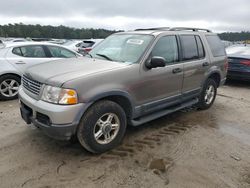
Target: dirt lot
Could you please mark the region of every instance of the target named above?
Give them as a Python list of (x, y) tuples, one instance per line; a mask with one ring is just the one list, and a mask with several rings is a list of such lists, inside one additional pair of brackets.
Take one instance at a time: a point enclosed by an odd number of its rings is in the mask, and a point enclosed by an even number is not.
[(77, 144), (56, 141), (45, 136), (38, 130), (24, 124), (19, 115), (18, 101), (0, 102), (0, 187), (38, 187), (42, 188), (59, 187), (175, 187), (200, 187), (240, 187), (245, 188), (250, 186), (250, 84), (233, 82), (220, 89), (216, 101), (212, 108), (206, 111), (197, 111), (193, 109), (184, 110), (146, 124), (137, 128), (129, 128), (122, 145), (110, 152), (100, 155), (91, 155)]

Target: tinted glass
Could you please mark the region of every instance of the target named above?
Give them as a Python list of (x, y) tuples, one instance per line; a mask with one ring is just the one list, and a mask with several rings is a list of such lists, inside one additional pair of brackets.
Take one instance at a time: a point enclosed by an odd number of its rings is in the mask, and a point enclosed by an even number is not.
[(175, 36), (165, 36), (161, 38), (157, 41), (157, 42), (152, 51), (151, 55), (153, 56), (157, 56), (164, 57), (167, 63), (171, 63), (179, 61), (178, 60), (178, 48), (177, 41)]
[(201, 58), (205, 57), (205, 54), (203, 45), (201, 40), (199, 36), (195, 36), (197, 44), (198, 50), (199, 58)]
[(66, 49), (60, 47), (54, 46), (47, 46), (51, 53), (52, 57), (61, 58), (69, 58), (76, 57), (76, 55), (72, 52)]
[(30, 45), (32, 46), (26, 46), (20, 47), (21, 53), (23, 57), (27, 57), (42, 58), (46, 57), (46, 55), (42, 47), (43, 46)]
[(180, 36), (182, 48), (183, 54), (183, 60), (188, 60), (197, 59), (199, 58), (197, 46), (195, 38), (195, 36), (189, 35), (182, 35), (184, 36)]
[(226, 55), (225, 53), (225, 49), (223, 44), (217, 35), (207, 35), (206, 37), (211, 50), (214, 57), (217, 57)]
[(21, 51), (19, 47), (15, 47), (17, 48), (13, 48), (12, 53), (19, 56), (23, 56)]
[(134, 63), (138, 62), (138, 61), (146, 49), (153, 38), (154, 37), (150, 35), (128, 34), (114, 34), (105, 39), (105, 40), (94, 48), (90, 53), (94, 58), (106, 59), (107, 60), (121, 62), (130, 63)]

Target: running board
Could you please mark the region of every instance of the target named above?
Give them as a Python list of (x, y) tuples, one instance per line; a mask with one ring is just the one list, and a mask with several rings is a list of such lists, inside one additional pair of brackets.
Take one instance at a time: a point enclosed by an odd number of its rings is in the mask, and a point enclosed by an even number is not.
[(146, 116), (141, 117), (135, 120), (131, 120), (130, 124), (133, 126), (137, 126), (153, 120), (166, 115), (182, 109), (188, 107), (189, 107), (197, 103), (198, 101), (198, 99), (194, 99), (190, 101), (189, 101), (177, 106), (171, 107), (173, 108), (164, 109), (161, 111), (156, 112), (148, 115)]

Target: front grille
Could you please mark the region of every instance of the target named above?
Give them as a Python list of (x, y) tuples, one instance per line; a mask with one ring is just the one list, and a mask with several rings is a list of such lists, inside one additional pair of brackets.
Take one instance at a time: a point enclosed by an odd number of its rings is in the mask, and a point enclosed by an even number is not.
[(32, 93), (36, 95), (39, 95), (42, 85), (43, 84), (39, 82), (31, 79), (27, 77), (24, 75), (23, 74), (22, 80), (22, 84), (25, 89)]

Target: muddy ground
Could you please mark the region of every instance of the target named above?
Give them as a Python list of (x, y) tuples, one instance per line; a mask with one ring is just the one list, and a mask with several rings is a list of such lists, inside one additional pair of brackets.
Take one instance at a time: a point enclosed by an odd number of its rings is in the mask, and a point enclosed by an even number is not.
[(212, 108), (206, 111), (197, 111), (193, 109), (184, 110), (151, 122), (136, 128), (129, 128), (121, 146), (108, 153), (100, 155), (93, 155), (84, 150), (76, 143), (60, 142), (49, 138), (33, 127), (27, 126), (20, 118), (17, 99), (16, 101), (0, 102), (0, 187), (38, 187), (42, 188), (59, 187), (154, 187), (164, 187), (177, 188), (188, 187), (192, 188), (199, 187), (219, 187), (223, 188), (232, 187), (240, 187), (245, 188), (250, 187), (250, 83), (242, 83), (232, 82), (219, 89), (217, 98)]

